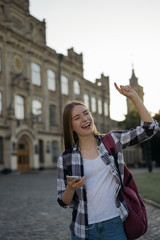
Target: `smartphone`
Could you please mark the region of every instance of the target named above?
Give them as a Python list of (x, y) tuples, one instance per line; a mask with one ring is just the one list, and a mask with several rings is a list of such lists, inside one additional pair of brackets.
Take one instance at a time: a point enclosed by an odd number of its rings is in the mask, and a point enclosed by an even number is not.
[(68, 176), (69, 179), (72, 180), (76, 178), (78, 178), (77, 181), (77, 182), (80, 181), (81, 177), (77, 176)]

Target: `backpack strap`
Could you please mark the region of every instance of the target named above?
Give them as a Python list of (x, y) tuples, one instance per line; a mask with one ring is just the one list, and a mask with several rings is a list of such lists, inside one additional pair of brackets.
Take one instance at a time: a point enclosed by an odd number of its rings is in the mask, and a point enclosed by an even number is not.
[(108, 133), (103, 137), (102, 136), (102, 141), (107, 150), (109, 151), (110, 155), (112, 155), (114, 158), (116, 167), (118, 172), (121, 185), (122, 191), (123, 192), (125, 191), (124, 188), (120, 172), (118, 162), (117, 150), (116, 147), (113, 137), (112, 137), (110, 132)]

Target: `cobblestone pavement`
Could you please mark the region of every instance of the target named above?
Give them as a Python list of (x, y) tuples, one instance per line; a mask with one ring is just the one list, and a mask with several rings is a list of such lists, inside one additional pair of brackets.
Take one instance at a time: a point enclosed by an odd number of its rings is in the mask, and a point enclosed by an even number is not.
[[(71, 217), (71, 210), (59, 207), (56, 200), (56, 170), (50, 171), (42, 171), (35, 173), (22, 174), (14, 173), (7, 175), (0, 174), (0, 240), (69, 240), (70, 236), (69, 225)], [(149, 228), (147, 234), (139, 239), (141, 240), (160, 240), (160, 209), (157, 209), (149, 205), (146, 205), (149, 218)]]

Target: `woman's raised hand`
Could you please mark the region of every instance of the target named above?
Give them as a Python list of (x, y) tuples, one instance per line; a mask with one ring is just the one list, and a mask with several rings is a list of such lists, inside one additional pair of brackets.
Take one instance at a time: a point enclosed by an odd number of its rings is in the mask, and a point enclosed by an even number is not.
[(137, 97), (138, 96), (136, 91), (132, 89), (132, 87), (128, 85), (124, 86), (122, 85), (121, 84), (119, 88), (117, 84), (118, 83), (114, 83), (114, 85), (118, 92), (123, 95), (127, 97), (132, 99), (132, 97)]

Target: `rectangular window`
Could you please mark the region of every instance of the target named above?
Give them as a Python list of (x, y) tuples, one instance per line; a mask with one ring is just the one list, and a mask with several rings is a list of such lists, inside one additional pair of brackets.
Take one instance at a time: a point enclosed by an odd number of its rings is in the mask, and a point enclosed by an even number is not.
[(41, 122), (42, 120), (42, 103), (41, 102), (37, 100), (33, 100), (32, 103), (32, 113), (35, 117), (34, 121), (35, 119), (37, 122)]
[(0, 47), (0, 73), (2, 70), (2, 51)]
[(98, 112), (101, 116), (102, 112), (102, 100), (99, 99), (98, 102)]
[(44, 151), (43, 146), (44, 148), (43, 144), (43, 140), (39, 140), (39, 161), (40, 163), (44, 163)]
[(4, 138), (0, 137), (0, 164), (4, 163), (3, 162), (3, 139)]
[(104, 104), (104, 115), (107, 116), (108, 116), (109, 112), (108, 114), (108, 105), (106, 101)]
[(52, 70), (48, 69), (47, 72), (47, 77), (48, 89), (52, 91), (55, 91), (56, 89), (55, 78), (55, 74)]
[(56, 141), (52, 141), (52, 162), (57, 162), (58, 156), (58, 142)]
[(61, 93), (64, 95), (68, 95), (69, 94), (68, 87), (68, 78), (66, 76), (62, 75), (61, 78)]
[(38, 86), (42, 85), (41, 84), (41, 73), (40, 66), (36, 63), (32, 62), (31, 65), (31, 71), (32, 83)]
[(84, 103), (89, 110), (89, 96), (86, 94), (84, 94)]
[(76, 80), (74, 80), (74, 92), (76, 95), (80, 95), (80, 86), (78, 81)]
[(15, 115), (16, 119), (24, 119), (24, 98), (18, 95), (16, 95), (15, 98)]
[(47, 141), (46, 146), (46, 153), (50, 153), (50, 143), (51, 142)]
[(2, 115), (2, 92), (0, 90), (0, 115)]
[(94, 114), (96, 111), (96, 99), (97, 98), (93, 97), (91, 99), (91, 109)]
[(54, 105), (50, 105), (50, 124), (52, 125), (56, 125), (56, 106)]

